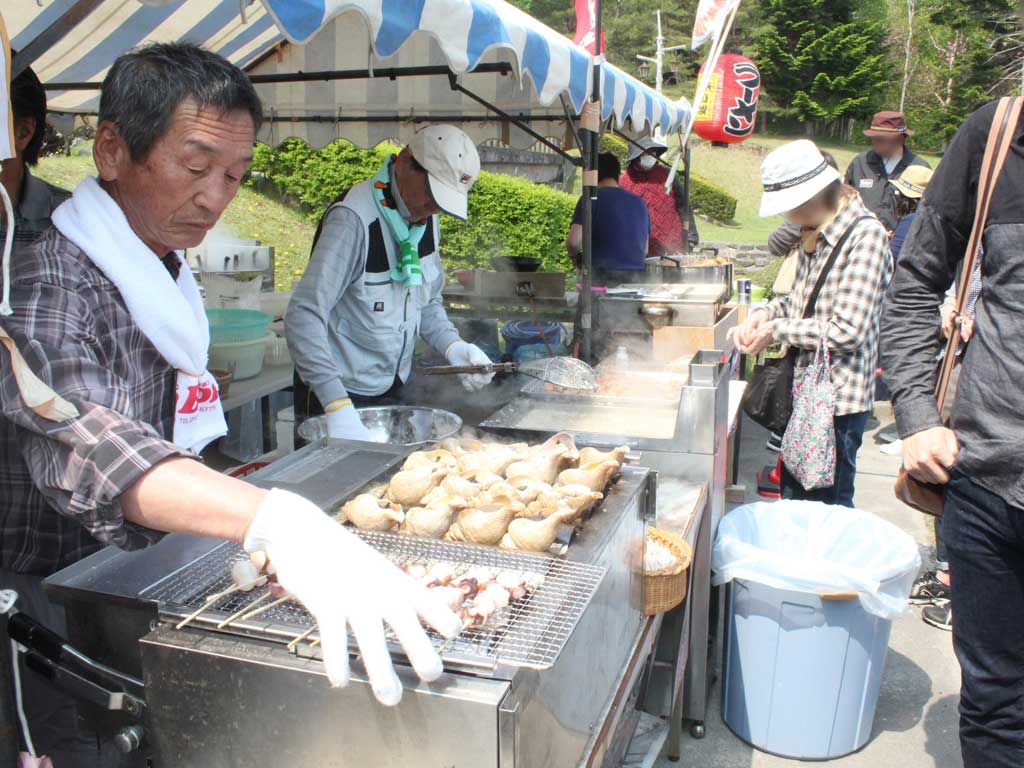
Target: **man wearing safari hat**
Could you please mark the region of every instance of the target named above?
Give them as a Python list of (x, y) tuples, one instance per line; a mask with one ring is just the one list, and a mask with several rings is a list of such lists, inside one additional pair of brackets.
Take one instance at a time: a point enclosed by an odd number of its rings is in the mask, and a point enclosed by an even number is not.
[(871, 139), (872, 148), (856, 157), (847, 168), (845, 182), (858, 190), (866, 207), (876, 215), (891, 235), (898, 223), (896, 190), (889, 182), (900, 177), (908, 167), (915, 166), (931, 167), (926, 161), (911, 151), (906, 145), (907, 138), (913, 136), (913, 132), (907, 127), (903, 112), (883, 111), (875, 115), (869, 128), (863, 134)]
[[(330, 437), (357, 439), (370, 438), (355, 408), (393, 402), (411, 375), (413, 354), (418, 336), (457, 366), (484, 365), (492, 362), (482, 350), (461, 340), (443, 307), (441, 295), (445, 280), (440, 260), (438, 214), (443, 212), (464, 220), (468, 214), (468, 194), (480, 171), (479, 153), (467, 135), (451, 125), (433, 125), (420, 130), (405, 149), (385, 161), (375, 176), (345, 191), (326, 211), (317, 229), (309, 266), (295, 290), (285, 316), (285, 330), (296, 370), (294, 395), (297, 422), (325, 413)], [(487, 386), (494, 374), (462, 374), (460, 381), (470, 391)]]

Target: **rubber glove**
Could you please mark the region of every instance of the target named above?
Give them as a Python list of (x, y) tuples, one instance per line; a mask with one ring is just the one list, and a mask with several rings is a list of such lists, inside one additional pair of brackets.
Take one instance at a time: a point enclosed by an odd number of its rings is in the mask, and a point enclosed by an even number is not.
[[(460, 340), (451, 344), (445, 354), (446, 358), (451, 365), (456, 366), (483, 365), (491, 365), (492, 361), (481, 348)], [(487, 386), (494, 377), (494, 371), (488, 373), (468, 374), (459, 374), (459, 379), (463, 387), (470, 392), (475, 392)]]
[(318, 622), (326, 674), (333, 686), (345, 686), (349, 680), (348, 626), (357, 643), (367, 675), (378, 701), (391, 707), (401, 700), (403, 686), (395, 673), (385, 639), (384, 622), (390, 626), (420, 678), (429, 683), (442, 675), (443, 665), (420, 621), (420, 617), (446, 637), (454, 637), (462, 627), (458, 618), (441, 599), (393, 565), (385, 557), (304, 498), (276, 488), (269, 493), (250, 526), (243, 546), (251, 554), (264, 551), (282, 587), (301, 601)]
[(344, 398), (330, 402), (325, 408), (327, 423), (328, 436), (332, 438), (367, 441), (371, 441), (370, 434), (360, 418), (350, 399)]

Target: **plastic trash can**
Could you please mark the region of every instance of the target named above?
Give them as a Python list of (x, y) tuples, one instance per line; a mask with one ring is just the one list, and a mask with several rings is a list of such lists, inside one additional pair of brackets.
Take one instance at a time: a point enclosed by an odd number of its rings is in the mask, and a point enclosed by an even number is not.
[(504, 340), (506, 354), (516, 357), (516, 351), (521, 347), (534, 344), (547, 344), (553, 347), (560, 345), (565, 335), (565, 327), (559, 323), (551, 322), (533, 322), (524, 320), (505, 323), (501, 330), (501, 335)]
[(911, 537), (886, 521), (862, 511), (808, 502), (785, 502), (748, 504), (727, 515), (719, 526), (713, 554), (714, 584), (728, 582), (723, 685), (723, 720), (738, 737), (762, 751), (791, 758), (822, 760), (840, 757), (864, 747), (870, 736), (883, 672), (892, 619), (907, 612), (906, 599), (921, 564), (917, 546)]

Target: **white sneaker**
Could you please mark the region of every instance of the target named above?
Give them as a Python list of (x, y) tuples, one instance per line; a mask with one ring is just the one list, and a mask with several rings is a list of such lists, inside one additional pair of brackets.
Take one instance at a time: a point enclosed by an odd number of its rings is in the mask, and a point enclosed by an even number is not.
[(901, 455), (902, 451), (902, 440), (895, 440), (895, 441), (885, 444), (879, 448), (880, 452), (886, 455)]

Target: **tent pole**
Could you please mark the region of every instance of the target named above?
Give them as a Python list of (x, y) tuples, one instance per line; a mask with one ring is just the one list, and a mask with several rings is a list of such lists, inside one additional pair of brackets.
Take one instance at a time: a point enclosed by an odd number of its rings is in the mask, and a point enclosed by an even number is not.
[[(394, 80), (404, 77), (439, 76), (455, 76), (448, 65), (425, 65), (393, 68), (381, 68), (371, 71), (367, 69), (349, 70), (334, 70), (256, 75), (249, 74), (249, 79), (254, 85), (269, 84), (283, 84), (305, 82), (327, 82), (343, 80), (358, 80), (383, 79)], [(48, 82), (43, 84), (44, 89), (50, 91), (77, 91), (100, 90), (102, 86), (102, 81), (82, 81), (80, 82)], [(512, 65), (504, 62), (480, 64), (473, 70), (464, 74), (491, 74), (510, 75), (513, 71)]]
[(512, 115), (504, 111), (475, 94), (458, 83), (455, 74), (449, 75), (451, 89), (462, 93), (485, 108), (511, 123), (553, 151), (564, 159), (572, 161), (573, 158), (560, 147), (549, 140)]
[(691, 158), (691, 151), (690, 144), (688, 143), (683, 147), (684, 157), (683, 195), (684, 201), (685, 218), (682, 223), (683, 227), (683, 253), (690, 253), (690, 223), (692, 214), (690, 208)]
[(602, 36), (602, 0), (596, 0), (594, 15), (594, 40), (592, 102), (596, 104), (596, 117), (581, 121), (581, 137), (583, 141), (583, 193), (585, 201), (583, 207), (583, 250), (581, 263), (582, 267), (580, 301), (581, 344), (580, 357), (589, 364), (595, 362), (593, 344), (593, 278), (592, 274), (593, 242), (593, 208), (597, 198), (598, 176), (598, 156), (600, 149), (600, 133), (602, 121), (601, 104), (601, 86), (603, 51), (601, 44)]

